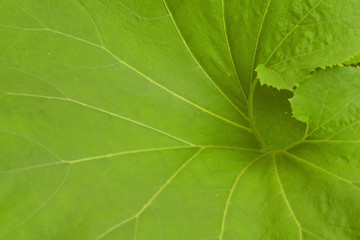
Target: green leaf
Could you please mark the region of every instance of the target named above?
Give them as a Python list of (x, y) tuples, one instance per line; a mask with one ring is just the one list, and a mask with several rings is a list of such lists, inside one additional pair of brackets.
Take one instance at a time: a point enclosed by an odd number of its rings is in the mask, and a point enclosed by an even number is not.
[(266, 80), (265, 84), (270, 86), (274, 86), (278, 89), (290, 89), (293, 87), (293, 83), (289, 83), (287, 79), (284, 79), (284, 76), (283, 76), (278, 72), (277, 71), (267, 67), (263, 64), (261, 64), (257, 66), (256, 70), (258, 78), (263, 82)]
[[(359, 237), (359, 231), (355, 230), (360, 223), (359, 219), (360, 209), (359, 203), (356, 199), (360, 197), (360, 187), (359, 183), (360, 169), (360, 161), (359, 140), (360, 132), (359, 126), (360, 118), (360, 73), (358, 69), (346, 67), (336, 67), (334, 68), (315, 72), (312, 77), (302, 82), (295, 92), (294, 97), (291, 101), (294, 116), (298, 119), (308, 123), (306, 140), (287, 155), (303, 166), (297, 167), (293, 174), (297, 174), (306, 169), (302, 169), (305, 165), (313, 170), (314, 174), (307, 173), (312, 191), (317, 192), (316, 196), (311, 197), (308, 192), (303, 192), (303, 198), (318, 203), (321, 207), (311, 212), (301, 212), (304, 218), (315, 222), (318, 228), (330, 227), (327, 232), (331, 233), (331, 226), (338, 228), (354, 229), (354, 232), (338, 234), (334, 229), (333, 235), (324, 239), (350, 239)], [(327, 208), (331, 209), (332, 214), (321, 217), (321, 211), (324, 215), (328, 211)], [(338, 215), (334, 212), (343, 213)], [(304, 205), (299, 207), (305, 209)]]
[(313, 71), (334, 64), (352, 65), (356, 60), (360, 49), (360, 1), (286, 1), (274, 0), (264, 1), (198, 0), (104, 1), (73, 0), (38, 2), (24, 0), (0, 1), (0, 239), (85, 239), (187, 240), (274, 239), (359, 239), (360, 217), (359, 108), (359, 68), (338, 67)]
[(270, 78), (260, 79), (261, 83), (270, 85), (274, 87), (291, 90), (293, 86), (305, 78), (309, 71), (318, 67), (323, 67), (342, 63), (360, 52), (360, 0), (350, 0), (345, 3), (340, 1), (333, 0), (289, 1), (271, 0), (259, 1), (228, 1), (224, 0), (227, 13), (225, 17), (229, 26), (228, 32), (230, 44), (232, 46), (234, 59), (244, 85), (248, 88), (256, 75), (252, 72), (258, 64), (263, 64), (279, 76), (280, 82)]
[(312, 77), (304, 80), (296, 90), (293, 98), (291, 101), (294, 117), (299, 120), (308, 123), (308, 136), (325, 139), (338, 138), (336, 137), (347, 138), (356, 138), (359, 134), (356, 124), (359, 119), (360, 111), (359, 107), (360, 105), (360, 73), (358, 69), (349, 67), (335, 67), (315, 72)]
[[(306, 124), (300, 122), (293, 118), (291, 113), (292, 111), (288, 99), (292, 97), (292, 93), (284, 90), (279, 91), (270, 87), (262, 86), (263, 87), (258, 86), (254, 92), (254, 100), (253, 107), (254, 121), (257, 129), (267, 149), (275, 150), (284, 148), (303, 138), (306, 128)], [(271, 113), (271, 117), (269, 117), (269, 113)]]
[(346, 65), (355, 66), (355, 67), (360, 65), (360, 54), (357, 55), (351, 58), (344, 63)]

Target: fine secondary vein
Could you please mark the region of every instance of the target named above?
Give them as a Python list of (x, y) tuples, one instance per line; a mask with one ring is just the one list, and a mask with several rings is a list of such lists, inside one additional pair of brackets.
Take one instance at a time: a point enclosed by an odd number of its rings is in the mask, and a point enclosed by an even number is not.
[(315, 132), (320, 129), (327, 124), (342, 112), (352, 103), (360, 96), (360, 93), (357, 94), (348, 102), (340, 109), (329, 118), (321, 124), (312, 130), (308, 135), (309, 136)]
[(347, 129), (348, 129), (360, 123), (360, 119), (356, 121), (341, 129), (340, 129), (330, 136), (325, 139), (326, 140), (330, 140), (332, 139), (339, 134)]
[(10, 0), (8, 0), (9, 2), (17, 8), (24, 12), (27, 15), (33, 19), (40, 25), (45, 28), (47, 27), (34, 15), (28, 11), (24, 8), (22, 7)]
[(21, 138), (38, 146), (42, 149), (44, 150), (54, 157), (58, 160), (61, 160), (60, 156), (52, 150), (49, 147), (35, 139), (25, 135), (21, 134), (20, 133), (5, 129), (0, 129), (0, 133), (1, 132), (11, 135)]
[(7, 232), (4, 235), (0, 236), (1, 239), (5, 237), (16, 230), (17, 229), (24, 225), (28, 222), (38, 213), (50, 203), (56, 196), (61, 190), (64, 186), (69, 176), (71, 166), (67, 166), (64, 176), (60, 182), (58, 186), (41, 205), (36, 208), (29, 216), (25, 217), (23, 221), (22, 221)]
[(61, 95), (61, 96), (66, 97), (67, 97), (61, 90), (60, 88), (59, 88), (55, 85), (41, 76), (25, 70), (20, 68), (13, 67), (4, 65), (0, 65), (1, 68), (4, 68), (10, 70), (16, 71), (33, 77), (38, 79), (51, 87)]
[(316, 238), (319, 239), (326, 240), (324, 238), (316, 234), (311, 231), (304, 228), (302, 228), (303, 232), (307, 233), (307, 234), (311, 235)]
[(104, 46), (104, 43), (101, 35), (96, 23), (95, 22), (93, 18), (83, 5), (77, 0), (74, 1), (78, 4), (78, 5), (81, 10), (86, 14), (89, 19), (91, 23), (94, 27), (97, 35), (99, 39), (101, 47), (102, 46)]

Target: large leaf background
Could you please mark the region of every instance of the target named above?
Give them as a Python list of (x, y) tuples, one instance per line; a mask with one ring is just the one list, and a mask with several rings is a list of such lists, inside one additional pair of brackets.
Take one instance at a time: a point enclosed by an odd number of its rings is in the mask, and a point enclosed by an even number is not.
[(150, 0), (64, 0), (60, 1), (0, 0), (0, 239), (114, 239), (163, 240), (298, 239), (360, 239), (360, 72), (355, 66), (360, 52), (360, 1), (356, 0), (265, 0)]

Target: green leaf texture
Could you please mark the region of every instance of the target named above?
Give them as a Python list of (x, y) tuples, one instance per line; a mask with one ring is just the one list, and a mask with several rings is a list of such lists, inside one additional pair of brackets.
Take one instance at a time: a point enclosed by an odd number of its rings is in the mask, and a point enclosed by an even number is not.
[(360, 49), (360, 1), (311, 0), (301, 1), (265, 0), (133, 0), (66, 0), (58, 1), (0, 0), (0, 239), (19, 240), (38, 239), (61, 240), (115, 239), (126, 240), (273, 240), (360, 239), (360, 73), (357, 67)]

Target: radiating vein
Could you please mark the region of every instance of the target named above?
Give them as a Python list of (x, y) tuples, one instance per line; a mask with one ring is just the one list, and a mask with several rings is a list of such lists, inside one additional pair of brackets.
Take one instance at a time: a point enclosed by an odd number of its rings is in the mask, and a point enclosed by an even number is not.
[(203, 148), (201, 148), (187, 160), (175, 171), (173, 175), (171, 175), (168, 179), (159, 189), (147, 202), (140, 210), (136, 215), (138, 217), (143, 213), (162, 192), (173, 180), (186, 166), (200, 154), (203, 150)]
[(253, 79), (253, 75), (255, 68), (256, 57), (258, 50), (259, 41), (262, 33), (263, 27), (265, 20), (266, 17), (271, 3), (271, 0), (269, 0), (267, 4), (266, 8), (262, 17), (262, 18), (258, 32), (258, 34), (256, 40), (254, 51), (252, 58), (252, 64), (250, 77), (249, 86), (251, 86)]
[(226, 96), (226, 95), (213, 80), (209, 75), (204, 69), (197, 59), (196, 59), (194, 55), (190, 49), (183, 36), (177, 25), (173, 15), (168, 6), (166, 2), (166, 0), (162, 0), (168, 13), (171, 20), (181, 40), (189, 53), (194, 60), (195, 62), (203, 72), (205, 75), (215, 87), (225, 98), (244, 118), (244, 119), (248, 119), (248, 118), (231, 100), (231, 99)]
[(140, 149), (125, 151), (114, 153), (107, 154), (95, 156), (87, 157), (78, 159), (70, 160), (64, 160), (63, 162), (69, 163), (71, 164), (85, 162), (106, 158), (110, 158), (119, 156), (124, 155), (141, 153), (150, 152), (161, 151), (170, 150), (183, 149), (198, 148), (194, 146), (176, 146), (174, 147), (162, 147), (156, 148)]
[(117, 56), (108, 49), (102, 46), (97, 44), (75, 36), (65, 33), (56, 30), (44, 28), (45, 29), (27, 29), (9, 26), (0, 25), (0, 26), (5, 27), (12, 28), (20, 30), (33, 31), (47, 31), (52, 32), (56, 34), (62, 35), (79, 41), (90, 45), (103, 50), (115, 59), (120, 63), (138, 74), (154, 85), (169, 93), (170, 94), (186, 103), (212, 116), (230, 124), (240, 128), (251, 133), (251, 129), (247, 127), (230, 120), (211, 111), (191, 101), (176, 93), (164, 86), (155, 81), (146, 75), (124, 61)]
[(1, 92), (5, 94), (10, 95), (28, 97), (41, 98), (51, 100), (55, 100), (74, 103), (81, 106), (101, 112), (120, 119), (127, 121), (132, 123), (152, 130), (179, 141), (185, 143), (189, 145), (195, 145), (193, 144), (173, 135), (170, 134), (158, 129), (135, 120), (129, 118), (109, 111), (98, 107), (94, 106), (69, 98), (56, 97), (40, 95), (32, 94), (20, 93), (6, 92), (0, 91)]
[(298, 22), (284, 37), (274, 49), (269, 56), (265, 62), (265, 66), (268, 63), (275, 53), (289, 36), (293, 33), (296, 29), (310, 14), (313, 11), (323, 2), (326, 0), (321, 0), (311, 8)]
[(277, 166), (275, 156), (275, 154), (272, 154), (273, 161), (274, 165), (275, 175), (279, 184), (281, 193), (282, 193), (284, 200), (291, 215), (294, 220), (294, 221), (298, 228), (299, 234), (299, 239), (301, 240), (303, 239), (302, 232), (302, 227), (295, 214), (292, 208), (285, 192), (279, 175)]
[(228, 35), (226, 23), (225, 16), (225, 0), (221, 0), (222, 2), (222, 13), (223, 21), (224, 33), (227, 47), (229, 56), (230, 56), (232, 66), (242, 93), (245, 101), (247, 104), (247, 97), (244, 90), (243, 85), (242, 85), (239, 77), (238, 74), (237, 68), (236, 68), (233, 56), (231, 49), (229, 40)]
[(152, 196), (143, 206), (139, 211), (132, 216), (124, 220), (123, 220), (107, 229), (107, 230), (100, 234), (96, 239), (97, 240), (104, 238), (104, 237), (112, 232), (127, 222), (131, 221), (130, 220), (139, 218), (140, 216), (153, 202), (164, 190), (183, 169), (193, 160), (203, 151), (203, 148), (200, 148), (200, 149), (182, 164), (167, 180)]
[(132, 239), (137, 240), (138, 232), (139, 218), (135, 218), (134, 234), (134, 238)]
[(171, 150), (186, 149), (196, 148), (200, 148), (202, 147), (192, 146), (175, 146), (173, 147), (165, 147), (151, 148), (139, 149), (124, 151), (93, 156), (86, 157), (75, 159), (68, 159), (70, 160), (61, 159), (58, 161), (51, 162), (34, 165), (15, 169), (4, 170), (4, 172), (8, 173), (12, 173), (16, 172), (29, 170), (46, 167), (58, 165), (63, 164), (70, 164), (68, 165), (97, 160), (107, 158), (111, 158), (119, 156), (126, 155), (141, 153), (152, 152)]
[(341, 181), (350, 185), (351, 186), (355, 189), (359, 191), (360, 191), (360, 188), (353, 183), (353, 181), (351, 181), (333, 173), (315, 164), (300, 157), (288, 152), (284, 153), (294, 159), (307, 164), (308, 165), (329, 175)]
[(255, 123), (254, 108), (253, 104), (254, 102), (254, 96), (255, 90), (259, 80), (259, 78), (256, 78), (253, 82), (250, 87), (248, 103), (248, 110), (249, 122), (253, 133), (256, 138), (261, 145), (263, 150), (267, 148), (266, 144), (257, 128)]
[(238, 150), (254, 152), (261, 152), (261, 153), (263, 152), (259, 149), (253, 148), (249, 148), (237, 146), (227, 146), (223, 145), (225, 146), (217, 145), (194, 145), (194, 147), (203, 147), (205, 149), (212, 148), (217, 149), (221, 149)]
[(156, 82), (144, 74), (140, 72), (131, 66), (124, 62), (120, 59), (116, 58), (118, 57), (106, 49), (110, 55), (114, 55), (112, 56), (117, 59), (125, 65), (126, 65), (131, 69), (132, 69), (140, 75), (142, 76), (152, 83), (173, 95), (174, 96), (187, 103), (214, 117), (224, 121), (230, 124), (238, 127), (242, 129), (247, 131), (251, 131), (251, 129), (249, 128), (234, 122), (228, 119), (210, 111), (196, 104), (173, 92), (162, 85)]
[(236, 188), (238, 184), (240, 179), (246, 171), (252, 165), (257, 161), (267, 155), (268, 155), (268, 152), (257, 157), (251, 161), (243, 168), (241, 170), (233, 183), (233, 184), (229, 192), (229, 194), (226, 201), (223, 213), (220, 231), (219, 238), (219, 240), (223, 240), (225, 230), (225, 226), (226, 222), (227, 214), (229, 210), (230, 203)]

